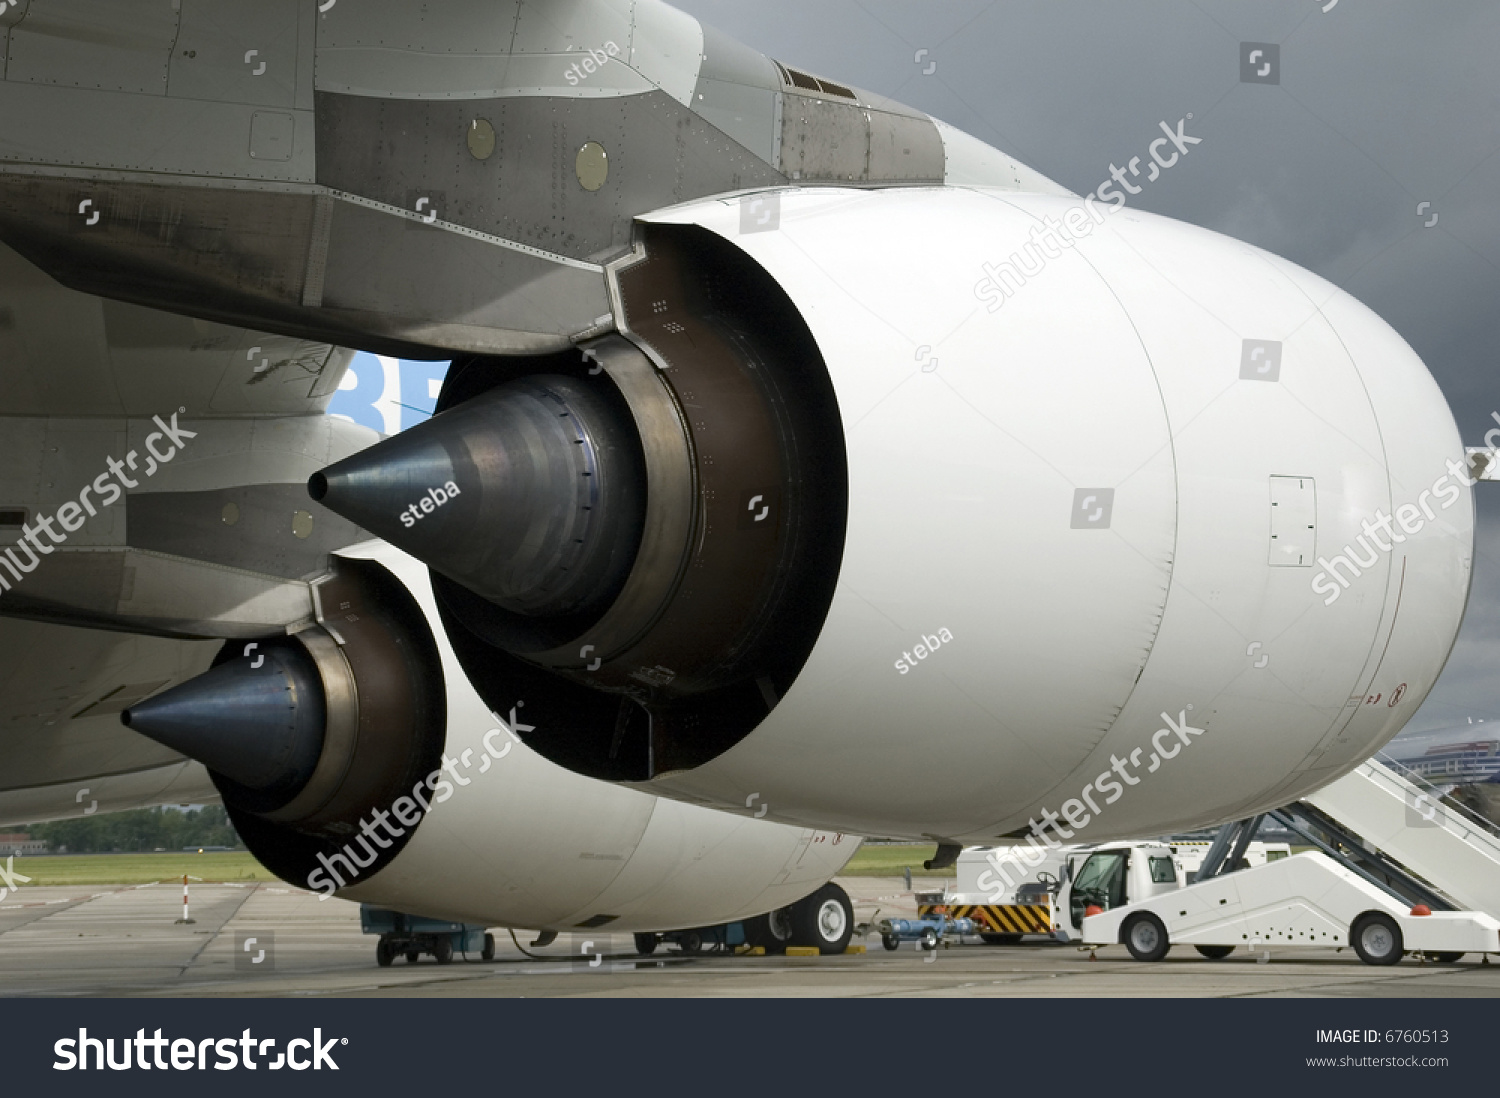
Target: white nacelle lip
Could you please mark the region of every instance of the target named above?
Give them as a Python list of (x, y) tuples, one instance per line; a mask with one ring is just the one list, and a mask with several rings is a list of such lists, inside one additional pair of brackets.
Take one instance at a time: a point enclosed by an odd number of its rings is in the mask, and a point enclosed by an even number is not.
[[(1434, 683), (1458, 630), (1471, 572), (1473, 504), (1461, 487), (1401, 552), (1384, 554), (1329, 607), (1310, 588), (1319, 568), (1270, 566), (1271, 476), (1310, 480), (1316, 487), (1316, 558), (1358, 539), (1363, 519), (1419, 498), (1463, 451), (1449, 409), (1419, 359), (1390, 327), (1340, 289), (1258, 248), (1182, 223), (1127, 208), (1042, 265), (994, 310), (982, 293), (986, 270), (1022, 248), (1043, 218), (1085, 217), (1108, 206), (1052, 195), (938, 187), (891, 190), (792, 188), (778, 191), (775, 231), (742, 231), (738, 195), (677, 206), (643, 220), (702, 226), (739, 246), (775, 278), (802, 313), (831, 371), (851, 461), (848, 535), (842, 573), (822, 637), (779, 707), (744, 741), (707, 765), (650, 782), (645, 788), (733, 806), (758, 790), (778, 819), (861, 831), (977, 841), (1011, 834), (1042, 808), (1109, 798), (1077, 842), (1197, 827), (1287, 803), (1346, 772), (1394, 734)], [(1209, 729), (1171, 755), (1170, 778), (1115, 798), (1093, 783), (1121, 756), (1145, 770), (1179, 725)], [(1072, 531), (1068, 510), (1093, 489), (1114, 489), (1109, 531)], [(1241, 376), (1251, 340), (1280, 346), (1277, 381)], [(941, 629), (955, 637), (901, 672), (892, 661)]]

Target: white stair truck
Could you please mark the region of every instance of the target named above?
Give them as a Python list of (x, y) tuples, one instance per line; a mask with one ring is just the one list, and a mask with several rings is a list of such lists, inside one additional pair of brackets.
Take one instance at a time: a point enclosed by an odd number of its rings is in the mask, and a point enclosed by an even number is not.
[(1441, 961), (1454, 961), (1466, 953), (1500, 953), (1500, 921), (1479, 911), (1428, 911), (1425, 906), (1409, 907), (1320, 852), (1312, 851), (1219, 876), (1123, 905), (1100, 901), (1087, 863), (1079, 870), (1071, 908), (1083, 901), (1082, 942), (1095, 946), (1123, 944), (1136, 960), (1159, 961), (1173, 944), (1191, 945), (1208, 958), (1226, 957), (1235, 947), (1259, 948), (1316, 946), (1353, 947), (1361, 960), (1374, 965), (1394, 964), (1407, 952), (1419, 952)]

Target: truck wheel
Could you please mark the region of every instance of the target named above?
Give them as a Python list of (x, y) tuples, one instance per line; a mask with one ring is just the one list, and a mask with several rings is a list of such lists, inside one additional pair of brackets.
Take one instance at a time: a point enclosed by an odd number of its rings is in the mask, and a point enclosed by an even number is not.
[(681, 953), (690, 956), (695, 956), (701, 954), (703, 947), (703, 938), (700, 932), (696, 930), (687, 930), (679, 933), (676, 939), (676, 943)]
[(883, 934), (881, 940), (883, 948), (888, 951), (895, 951), (899, 949), (900, 944), (900, 940), (895, 934)]
[(434, 942), (433, 953), (438, 964), (443, 965), (451, 963), (453, 955), (453, 948), (451, 940), (446, 936), (441, 936)]
[(389, 967), (393, 962), (395, 955), (395, 951), (388, 940), (382, 936), (377, 942), (376, 957), (379, 967)]
[(778, 954), (784, 952), (786, 947), (793, 942), (794, 932), (791, 907), (784, 907), (745, 921), (744, 925), (746, 940), (751, 946), (760, 946), (769, 954)]
[(1235, 946), (1211, 945), (1199, 945), (1194, 947), (1197, 952), (1205, 958), (1211, 960), (1220, 960), (1230, 955), (1234, 950)]
[(493, 961), (495, 956), (495, 940), (492, 933), (486, 932), (483, 939), (483, 944), (481, 952), (481, 959), (486, 962)]
[(641, 956), (650, 956), (656, 951), (658, 944), (658, 936), (655, 932), (634, 933), (634, 945), (637, 954)]
[(845, 951), (852, 936), (854, 925), (852, 905), (846, 891), (832, 882), (792, 906), (793, 944), (817, 947), (821, 954), (840, 954)]
[(1372, 965), (1391, 965), (1399, 962), (1403, 954), (1403, 937), (1396, 922), (1384, 913), (1372, 912), (1359, 917), (1351, 927), (1350, 938), (1357, 954), (1364, 963)]
[(1165, 927), (1155, 915), (1148, 913), (1139, 913), (1130, 917), (1122, 929), (1123, 942), (1135, 960), (1155, 962), (1163, 959), (1171, 948)]

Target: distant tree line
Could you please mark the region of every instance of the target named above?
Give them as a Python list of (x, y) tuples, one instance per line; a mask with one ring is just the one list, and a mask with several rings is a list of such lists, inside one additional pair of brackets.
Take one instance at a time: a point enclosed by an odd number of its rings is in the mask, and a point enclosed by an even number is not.
[(242, 845), (221, 805), (189, 810), (159, 807), (133, 810), (34, 824), (25, 829), (33, 838), (47, 841), (49, 853), (149, 852), (158, 849), (174, 851), (187, 847), (216, 846), (238, 848)]

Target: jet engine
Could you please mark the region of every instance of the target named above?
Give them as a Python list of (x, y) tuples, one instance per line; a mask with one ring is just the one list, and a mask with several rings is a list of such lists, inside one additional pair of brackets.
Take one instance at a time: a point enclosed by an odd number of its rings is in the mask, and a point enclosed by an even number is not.
[(1212, 823), (1292, 801), (1363, 760), (1400, 729), (1434, 683), (1457, 633), (1469, 584), (1473, 514), (1459, 437), (1447, 406), (1421, 361), (1389, 327), (1335, 286), (1256, 248), (1170, 220), (1069, 198), (972, 189), (839, 190), (825, 187), (698, 202), (641, 219), (634, 254), (608, 268), (617, 333), (558, 355), (457, 360), (432, 421), (326, 469), (309, 486), (315, 499), (430, 564), (449, 636), (474, 686), (498, 713), (524, 699), (538, 729), (526, 742), (568, 768), (704, 803), (741, 808), (755, 796), (782, 820), (953, 840), (1020, 833), (1040, 814), (1092, 839)]
[[(285, 880), (301, 882), (316, 865), (317, 854), (339, 850), (375, 808), (389, 811), (400, 797), (424, 796), (424, 779), (440, 768), (447, 726), (444, 680), (435, 642), (414, 599), (388, 571), (366, 561), (339, 560), (336, 573), (316, 587), (322, 622), (291, 635), (226, 645), (209, 671), (122, 712), (125, 725), (206, 765), (238, 832), (259, 860)], [(409, 828), (370, 850), (373, 874), (395, 857), (412, 833)]]

